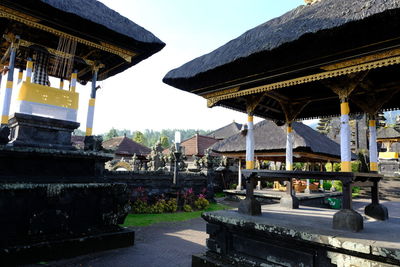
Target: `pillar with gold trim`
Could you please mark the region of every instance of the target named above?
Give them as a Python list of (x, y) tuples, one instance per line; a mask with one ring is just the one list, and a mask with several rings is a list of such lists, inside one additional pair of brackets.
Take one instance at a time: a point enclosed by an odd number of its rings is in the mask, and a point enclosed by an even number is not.
[(5, 93), (4, 94), (3, 105), (1, 121), (1, 125), (7, 125), (8, 123), (9, 115), (11, 100), (13, 85), (14, 68), (15, 64), (16, 51), (16, 47), (14, 43), (11, 44), (10, 53), (10, 58), (9, 63), (7, 80)]
[(292, 125), (291, 123), (287, 123), (287, 127), (286, 130), (287, 134), (286, 139), (286, 170), (291, 171), (293, 170), (293, 134)]
[(248, 115), (248, 124), (247, 122), (248, 127), (246, 137), (246, 169), (254, 169), (255, 165), (254, 156), (254, 132), (253, 127), (254, 129), (253, 120), (253, 116), (250, 112)]
[(26, 69), (26, 75), (25, 82), (27, 83), (31, 83), (32, 75), (33, 66), (33, 62), (31, 58), (27, 58)]
[(24, 69), (20, 68), (18, 74), (18, 79), (17, 84), (20, 84), (22, 82), (23, 78), (23, 70)]
[(369, 123), (369, 147), (370, 167), (370, 171), (377, 172), (378, 170), (378, 160), (377, 141), (376, 124), (376, 120), (374, 116), (370, 116)]
[[(299, 208), (299, 201), (295, 195), (295, 191), (293, 189), (293, 183), (291, 178), (289, 181), (286, 181), (286, 194), (282, 196), (281, 200), (280, 201), (280, 206), (284, 208), (292, 209), (296, 209)], [(293, 132), (292, 123), (287, 121), (286, 126), (286, 163), (285, 167), (287, 171), (292, 171), (293, 169)]]
[(92, 81), (92, 86), (91, 93), (89, 101), (87, 117), (86, 126), (86, 136), (91, 136), (92, 134), (93, 125), (94, 117), (95, 104), (96, 94), (96, 86), (98, 70), (96, 69), (95, 69), (93, 74)]
[(340, 136), (341, 158), (341, 171), (344, 172), (351, 172), (351, 141), (350, 136), (349, 115), (350, 111), (349, 104), (347, 98), (342, 98), (341, 101), (341, 115), (340, 122), (341, 120)]
[[(254, 190), (255, 180), (249, 177), (248, 177), (246, 181), (246, 198), (239, 203), (238, 212), (243, 214), (250, 215), (261, 215), (261, 206), (259, 202), (255, 199), (254, 194)], [(246, 137), (246, 170), (254, 169), (255, 165), (254, 158), (254, 143), (253, 120), (253, 113), (248, 111), (248, 127)]]

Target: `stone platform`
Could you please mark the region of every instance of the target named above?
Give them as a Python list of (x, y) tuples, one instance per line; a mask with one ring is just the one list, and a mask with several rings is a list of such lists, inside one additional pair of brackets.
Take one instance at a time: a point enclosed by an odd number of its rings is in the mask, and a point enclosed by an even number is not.
[(207, 252), (202, 255), (193, 256), (192, 266), (229, 266), (233, 265), (248, 266), (367, 266), (400, 266), (400, 217), (394, 217), (384, 221), (380, 221), (364, 216), (364, 230), (357, 233), (332, 229), (332, 216), (337, 211), (320, 208), (314, 208), (302, 206), (298, 209), (284, 209), (276, 204), (263, 206), (262, 216), (252, 216), (240, 214), (236, 211), (221, 211), (204, 213), (203, 217), (207, 222), (207, 232), (210, 236), (207, 240)]

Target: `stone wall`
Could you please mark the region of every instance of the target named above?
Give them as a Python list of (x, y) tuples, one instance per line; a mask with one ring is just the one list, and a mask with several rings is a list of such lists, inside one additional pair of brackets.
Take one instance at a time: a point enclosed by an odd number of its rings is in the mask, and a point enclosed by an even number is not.
[[(121, 171), (105, 171), (105, 179), (109, 182), (126, 183), (131, 190), (138, 189), (136, 188), (140, 187), (144, 188), (146, 192), (150, 195), (168, 194), (168, 193), (172, 192), (172, 185), (173, 173), (156, 172), (144, 171), (137, 172)], [(207, 176), (203, 174), (199, 173), (179, 173), (178, 177), (178, 181), (184, 190), (191, 188), (193, 189), (195, 193), (199, 193), (205, 188), (207, 188)]]

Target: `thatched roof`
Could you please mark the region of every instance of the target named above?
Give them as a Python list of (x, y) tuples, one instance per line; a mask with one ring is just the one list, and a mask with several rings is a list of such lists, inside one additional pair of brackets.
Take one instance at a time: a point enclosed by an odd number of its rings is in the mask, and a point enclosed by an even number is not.
[[(386, 31), (385, 27), (390, 27), (385, 20), (380, 19), (379, 24), (372, 24), (369, 28), (361, 29), (362, 33), (357, 31), (351, 32), (353, 39), (349, 39), (348, 31), (343, 37), (341, 30), (345, 28), (347, 24), (352, 27), (357, 26), (365, 26), (368, 21), (376, 23), (377, 16), (384, 12), (393, 19), (399, 20), (400, 0), (360, 0), (356, 1), (342, 0), (323, 0), (312, 5), (305, 5), (297, 7), (281, 16), (266, 22), (248, 31), (213, 51), (197, 58), (171, 71), (165, 76), (163, 82), (186, 91), (192, 91), (199, 88), (210, 87), (223, 82), (226, 87), (233, 79), (235, 82), (248, 80), (247, 76), (258, 77), (281, 68), (278, 72), (283, 73), (287, 71), (288, 66), (302, 62), (306, 62), (314, 64), (313, 60), (323, 56), (332, 55), (351, 48), (359, 47), (367, 39), (372, 42), (374, 38), (371, 34), (380, 29), (383, 37)], [(361, 21), (365, 21), (365, 25), (356, 25)], [(332, 37), (337, 34), (337, 38)]]
[(240, 132), (242, 126), (243, 125), (235, 122), (233, 122), (212, 132), (206, 135), (217, 139), (225, 139), (231, 136)]
[(140, 144), (125, 136), (120, 136), (122, 137), (115, 137), (103, 142), (102, 144), (105, 149), (111, 150), (113, 151), (115, 155), (122, 156), (131, 157), (135, 154), (138, 156), (146, 156), (151, 153), (151, 149), (141, 144)]
[(381, 127), (383, 128), (379, 128), (377, 132), (377, 139), (399, 139), (400, 137), (400, 132), (394, 128), (392, 127)]
[[(2, 0), (1, 5), (13, 10), (18, 14), (26, 14), (28, 19), (45, 26), (82, 39), (102, 45), (104, 42), (116, 48), (135, 53), (130, 62), (124, 60), (117, 55), (95, 52), (89, 50), (80, 46), (76, 49), (84, 53), (77, 56), (95, 61), (98, 61), (106, 65), (104, 69), (100, 69), (100, 74), (106, 70), (109, 71), (105, 78), (112, 76), (134, 65), (161, 50), (166, 45), (150, 32), (96, 0)], [(58, 38), (50, 33), (46, 35), (46, 31), (41, 31), (35, 28), (25, 24), (18, 24), (13, 20), (8, 21), (1, 19), (0, 30), (2, 32), (8, 30), (24, 39), (37, 44), (55, 49), (57, 48)], [(90, 74), (77, 77), (81, 80), (90, 80)], [(99, 80), (104, 79), (104, 75), (99, 75)]]
[[(300, 152), (311, 153), (315, 155), (324, 155), (333, 158), (340, 159), (340, 145), (330, 139), (326, 136), (314, 130), (310, 127), (302, 123), (295, 122), (292, 124), (294, 136), (293, 152)], [(263, 154), (262, 152), (268, 153), (281, 152), (285, 152), (286, 148), (286, 126), (277, 126), (273, 121), (265, 120), (256, 124), (254, 127), (255, 149), (255, 153)], [(239, 133), (230, 137), (215, 144), (210, 148), (215, 152), (225, 154), (227, 153), (236, 154), (242, 153), (244, 156), (246, 149), (246, 136)], [(357, 156), (353, 155), (354, 159)]]

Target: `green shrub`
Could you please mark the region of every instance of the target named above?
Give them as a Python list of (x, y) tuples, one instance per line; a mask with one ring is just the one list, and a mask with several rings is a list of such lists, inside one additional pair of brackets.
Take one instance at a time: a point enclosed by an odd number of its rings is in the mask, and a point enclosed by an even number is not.
[(191, 206), (187, 204), (186, 204), (183, 206), (183, 210), (186, 212), (192, 212), (193, 211)]
[(170, 199), (167, 201), (166, 202), (164, 211), (167, 212), (176, 212), (177, 210), (177, 200), (175, 199)]
[(203, 198), (198, 198), (194, 203), (194, 207), (199, 210), (202, 210), (208, 207), (209, 205), (209, 201), (207, 199)]
[(323, 181), (323, 186), (324, 190), (330, 190), (332, 186), (332, 183), (329, 181)]
[(341, 191), (343, 190), (343, 186), (341, 181), (340, 180), (337, 180), (333, 181), (333, 182), (332, 186), (335, 187), (336, 191)]
[(165, 211), (166, 205), (166, 201), (164, 199), (160, 199), (162, 200), (159, 200), (153, 205), (149, 207), (149, 213), (157, 214), (162, 213)]
[(232, 183), (229, 188), (229, 189), (234, 190), (236, 190), (237, 186), (237, 184), (233, 183)]
[(357, 186), (353, 186), (355, 187), (352, 187), (352, 193), (360, 193), (361, 188)]
[(149, 209), (148, 205), (147, 203), (143, 201), (138, 199), (139, 200), (134, 201), (131, 205), (131, 209), (132, 213), (140, 214), (147, 213)]

